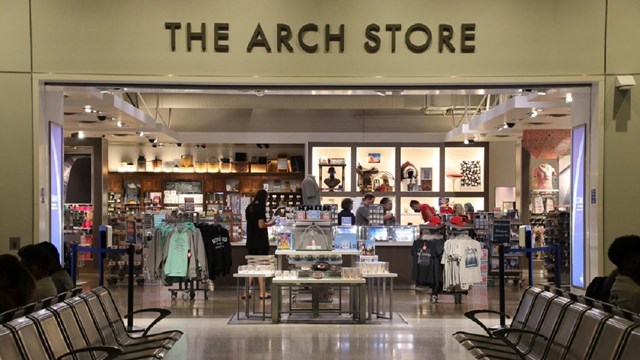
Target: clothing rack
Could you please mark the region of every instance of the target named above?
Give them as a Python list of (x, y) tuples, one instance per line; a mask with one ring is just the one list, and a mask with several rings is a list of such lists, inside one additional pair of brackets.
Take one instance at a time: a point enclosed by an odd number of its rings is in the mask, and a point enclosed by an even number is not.
[[(431, 297), (430, 301), (433, 303), (438, 303), (438, 296), (444, 294), (453, 296), (456, 304), (462, 304), (462, 295), (467, 295), (469, 290), (457, 289), (452, 291), (443, 287), (445, 272), (445, 266), (441, 264), (445, 251), (445, 243), (449, 240), (461, 235), (466, 235), (470, 237), (475, 234), (473, 226), (458, 226), (448, 223), (435, 226), (420, 224), (420, 237), (413, 242), (412, 249), (412, 253), (414, 261), (414, 266), (413, 277), (416, 282), (416, 286), (421, 285), (420, 281), (426, 279), (428, 284), (431, 288)], [(432, 272), (425, 276), (421, 271)], [(428, 260), (423, 260), (423, 256), (430, 256)]]
[[(180, 291), (183, 299), (195, 299), (196, 292), (203, 291), (205, 299), (208, 299), (208, 286), (203, 286), (206, 280), (206, 273), (208, 268), (203, 241), (199, 230), (192, 221), (184, 221), (189, 220), (195, 215), (188, 213), (172, 213), (171, 217), (164, 220), (162, 225), (156, 228), (153, 241), (149, 253), (149, 262), (154, 279), (161, 279), (165, 285), (171, 286), (177, 282), (178, 287), (171, 287), (167, 289), (170, 293), (172, 299), (176, 299)], [(186, 269), (184, 267), (183, 256), (187, 256)]]

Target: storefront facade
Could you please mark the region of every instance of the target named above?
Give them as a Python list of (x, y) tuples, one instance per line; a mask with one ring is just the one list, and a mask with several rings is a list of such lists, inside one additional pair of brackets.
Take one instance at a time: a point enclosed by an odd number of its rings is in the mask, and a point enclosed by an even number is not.
[[(636, 90), (622, 91), (615, 89), (616, 75), (640, 75), (639, 54), (630, 40), (640, 35), (640, 28), (634, 21), (640, 13), (640, 4), (629, 0), (608, 1), (494, 1), (489, 4), (469, 0), (445, 1), (272, 1), (266, 2), (176, 1), (113, 1), (87, 4), (81, 1), (1, 1), (0, 40), (4, 46), (0, 60), (0, 104), (4, 126), (2, 139), (4, 178), (3, 197), (8, 205), (2, 208), (0, 253), (10, 250), (10, 238), (20, 237), (21, 245), (46, 239), (49, 229), (49, 122), (62, 123), (63, 118), (50, 118), (45, 110), (61, 103), (60, 94), (44, 92), (45, 83), (99, 83), (185, 85), (254, 85), (409, 86), (426, 87), (449, 86), (564, 85), (591, 86), (588, 111), (575, 117), (573, 125), (588, 124), (584, 209), (586, 214), (587, 278), (612, 269), (606, 258), (606, 249), (616, 236), (638, 231), (627, 209), (640, 199), (634, 180), (639, 161), (632, 154), (639, 153)], [(337, 141), (331, 132), (310, 139), (314, 141)], [(279, 133), (270, 133), (265, 142), (278, 139)], [(249, 132), (242, 136), (249, 140), (259, 135)], [(341, 134), (343, 141), (353, 138), (351, 134)], [(362, 142), (372, 141), (359, 133)]]

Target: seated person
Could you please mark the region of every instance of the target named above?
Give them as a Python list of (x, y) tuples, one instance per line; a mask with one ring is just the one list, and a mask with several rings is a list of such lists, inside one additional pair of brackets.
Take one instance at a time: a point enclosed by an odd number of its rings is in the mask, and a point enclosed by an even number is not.
[(52, 279), (49, 275), (50, 257), (47, 251), (36, 245), (28, 245), (23, 247), (18, 251), (22, 264), (26, 267), (36, 280), (35, 285), (35, 291), (30, 300), (30, 302), (36, 302), (49, 297), (56, 296), (58, 293), (55, 285)]
[(61, 265), (59, 261), (60, 257), (59, 253), (57, 249), (54, 245), (49, 242), (44, 241), (36, 245), (47, 251), (50, 257), (50, 264), (49, 273), (57, 289), (58, 293), (66, 292), (73, 289), (74, 285), (72, 280), (69, 274)]
[(612, 286), (610, 292), (609, 302), (612, 304), (635, 313), (640, 313), (640, 236), (634, 235), (628, 235), (616, 238), (609, 248), (608, 253), (608, 257), (617, 267), (618, 273)]
[(30, 302), (35, 288), (35, 280), (26, 268), (20, 262), (16, 256), (8, 254), (4, 254), (0, 256), (0, 313), (9, 310), (26, 305)]

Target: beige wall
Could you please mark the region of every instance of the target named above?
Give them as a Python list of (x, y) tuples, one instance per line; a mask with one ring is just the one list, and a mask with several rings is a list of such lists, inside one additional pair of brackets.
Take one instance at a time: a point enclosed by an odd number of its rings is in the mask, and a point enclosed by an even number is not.
[(21, 237), (21, 245), (33, 242), (33, 234), (34, 190), (34, 176), (33, 165), (34, 161), (33, 146), (33, 139), (31, 87), (31, 74), (0, 73), (0, 102), (2, 129), (0, 133), (0, 150), (2, 154), (0, 158), (0, 169), (3, 169), (1, 190), (2, 206), (0, 206), (0, 254), (9, 251), (9, 237)]
[(486, 204), (486, 209), (488, 210), (492, 209), (495, 203), (495, 187), (516, 187), (516, 142), (492, 142), (489, 147), (490, 164), (489, 165), (489, 195), (488, 204)]
[(34, 194), (34, 183), (33, 126), (32, 106), (30, 34), (29, 27), (29, 1), (0, 0), (0, 125), (2, 129), (0, 133), (0, 168), (4, 170), (0, 190), (0, 196), (4, 205), (0, 207), (0, 254), (8, 252), (10, 237), (21, 237), (21, 245), (33, 242)]
[[(615, 90), (615, 76), (608, 76), (606, 82), (605, 116), (604, 123), (605, 132), (604, 171), (604, 192), (603, 196), (604, 208), (604, 249), (606, 250), (616, 237), (629, 234), (640, 234), (635, 206), (640, 203), (640, 185), (638, 181), (640, 177), (640, 117), (640, 88), (637, 87), (629, 91), (621, 91)], [(606, 252), (604, 255), (606, 273), (615, 267), (606, 258)], [(635, 76), (636, 82), (640, 83), (640, 76)]]
[(0, 53), (0, 71), (23, 72), (29, 72), (31, 68), (30, 56), (31, 56), (30, 48), (29, 15), (29, 1), (4, 0), (0, 0), (0, 44), (1, 48)]
[[(33, 0), (32, 4), (34, 70), (38, 72), (85, 74), (119, 74), (192, 76), (196, 75), (228, 77), (230, 81), (239, 76), (282, 76), (281, 81), (291, 81), (298, 77), (317, 77), (329, 82), (369, 82), (378, 77), (442, 77), (441, 83), (450, 83), (450, 76), (584, 75), (600, 73), (604, 66), (604, 1), (564, 0), (515, 1), (511, 0), (476, 1), (462, 0), (437, 1), (411, 0), (390, 1), (380, 0), (274, 0), (258, 2), (247, 0), (224, 1), (218, 0), (181, 1), (165, 0), (119, 0), (87, 2), (83, 0)], [(436, 36), (427, 53), (415, 54), (407, 50), (402, 37), (398, 37), (396, 54), (390, 52), (390, 36), (381, 31), (382, 47), (379, 53), (372, 55), (363, 50), (364, 30), (369, 23), (381, 24), (400, 23), (404, 29), (415, 23), (425, 23), (436, 35), (439, 23), (454, 25), (454, 43), (458, 49), (456, 54), (438, 53)], [(310, 21), (321, 26), (345, 24), (345, 51), (341, 54), (335, 50), (330, 53), (305, 54), (296, 44), (293, 53), (275, 53), (275, 26), (279, 22), (289, 24), (294, 31)], [(197, 41), (191, 53), (186, 51), (186, 22), (197, 24), (207, 22), (207, 52), (202, 54)], [(476, 23), (476, 54), (459, 53), (459, 25), (463, 23)], [(230, 22), (229, 53), (213, 53), (213, 22)], [(270, 55), (260, 48), (248, 55), (246, 48), (255, 27), (260, 22), (274, 50)], [(163, 27), (166, 21), (184, 23), (178, 35), (177, 52), (170, 52), (170, 32)], [(308, 40), (322, 43), (320, 34), (309, 34)], [(330, 80), (326, 76), (345, 77)]]
[[(489, 2), (465, 0), (438, 1), (410, 0), (399, 1), (275, 0), (260, 2), (246, 0), (226, 1), (113, 0), (88, 2), (80, 0), (32, 0), (34, 73), (37, 78), (87, 80), (103, 79), (166, 82), (178, 81), (168, 75), (183, 76), (181, 81), (259, 82), (294, 83), (306, 82), (337, 84), (372, 83), (450, 83), (487, 81), (492, 82), (580, 81), (584, 75), (634, 74), (640, 83), (640, 51), (636, 40), (640, 38), (640, 2), (633, 0), (550, 0), (530, 1), (496, 0)], [(638, 157), (628, 155), (639, 153), (640, 89), (636, 88), (625, 98), (613, 90), (614, 77), (608, 76), (604, 91), (604, 111), (592, 116), (604, 122), (603, 143), (599, 150), (604, 159), (604, 186), (598, 200), (603, 208), (604, 230), (599, 231), (606, 247), (617, 235), (639, 231), (627, 217), (633, 205), (640, 202), (640, 192), (634, 180), (640, 171)], [(29, 237), (32, 211), (21, 207), (33, 205), (35, 188), (28, 179), (34, 179), (32, 148), (31, 125), (31, 96), (28, 75), (0, 73), (1, 105), (3, 126), (11, 119), (25, 119), (4, 127), (0, 149), (7, 156), (1, 161), (16, 168), (22, 182), (8, 173), (3, 197), (17, 206), (18, 210), (5, 208), (0, 240), (0, 252), (5, 249), (9, 228)], [(440, 23), (476, 22), (476, 54), (439, 54), (433, 48), (421, 55), (409, 53), (399, 40), (398, 53), (389, 53), (389, 38), (385, 36), (381, 52), (372, 56), (362, 50), (364, 26), (371, 23), (401, 23), (404, 28), (415, 22), (426, 23), (433, 29)], [(259, 21), (272, 41), (274, 23), (284, 22), (295, 28), (307, 22), (346, 24), (345, 54), (332, 53), (304, 54), (295, 46), (295, 54), (266, 54), (259, 49), (248, 55), (245, 50), (251, 31)], [(29, 10), (27, 1), (0, 0), (0, 39), (3, 49), (0, 59), (0, 71), (30, 72)], [(172, 53), (169, 48), (169, 34), (164, 28), (164, 21), (197, 22), (227, 22), (231, 23), (230, 54), (184, 52), (184, 41), (178, 41), (178, 52)], [(210, 32), (208, 48), (213, 49)], [(605, 32), (605, 13), (609, 17)]]
[[(615, 76), (607, 76), (605, 86), (604, 145), (604, 179), (602, 199), (604, 208), (603, 215), (603, 236), (604, 250), (602, 254), (605, 265), (605, 273), (615, 268), (606, 258), (606, 250), (616, 237), (628, 234), (640, 234), (640, 230), (637, 223), (634, 205), (640, 203), (640, 187), (637, 180), (640, 176), (640, 107), (640, 85), (627, 92), (615, 90)], [(640, 36), (640, 24), (637, 20), (640, 16), (640, 2), (632, 0), (610, 0), (608, 12), (606, 67), (606, 73), (610, 75), (634, 75), (636, 82), (640, 84), (640, 48), (637, 43)]]

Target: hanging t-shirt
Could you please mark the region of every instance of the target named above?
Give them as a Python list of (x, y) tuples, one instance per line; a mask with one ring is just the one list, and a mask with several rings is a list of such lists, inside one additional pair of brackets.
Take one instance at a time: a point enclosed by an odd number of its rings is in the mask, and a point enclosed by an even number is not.
[(463, 237), (450, 239), (445, 244), (445, 249), (442, 263), (445, 265), (444, 288), (449, 291), (456, 290), (467, 290), (471, 285), (482, 281), (481, 270), (482, 249), (479, 242), (464, 235)]
[(188, 265), (189, 257), (188, 259), (189, 247), (189, 236), (186, 228), (179, 229), (177, 226), (176, 229), (171, 236), (169, 240), (169, 249), (165, 265), (165, 275), (170, 276), (183, 277), (188, 275)]

